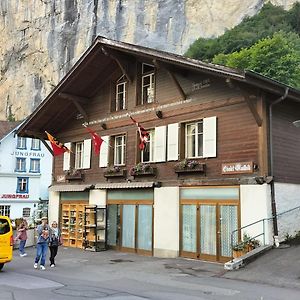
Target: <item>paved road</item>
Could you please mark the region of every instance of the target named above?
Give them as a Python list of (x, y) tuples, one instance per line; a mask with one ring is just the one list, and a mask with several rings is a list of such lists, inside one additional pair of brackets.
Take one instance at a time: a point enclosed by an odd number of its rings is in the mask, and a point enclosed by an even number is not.
[(49, 267), (44, 271), (33, 269), (34, 248), (30, 248), (28, 252), (28, 256), (23, 258), (18, 257), (16, 252), (14, 261), (6, 265), (0, 275), (0, 300), (35, 300), (40, 299), (44, 300), (53, 299), (57, 300), (92, 299), (119, 300), (157, 299), (170, 300), (222, 299), (253, 300), (280, 300), (284, 299), (295, 300), (300, 300), (300, 289), (279, 287), (268, 284), (246, 282), (246, 277), (241, 280), (224, 278), (229, 275), (223, 269), (223, 265), (183, 259), (161, 259), (150, 257), (145, 257), (112, 251), (108, 251), (99, 253), (89, 252), (77, 249), (61, 248), (58, 256), (57, 267), (53, 269)]

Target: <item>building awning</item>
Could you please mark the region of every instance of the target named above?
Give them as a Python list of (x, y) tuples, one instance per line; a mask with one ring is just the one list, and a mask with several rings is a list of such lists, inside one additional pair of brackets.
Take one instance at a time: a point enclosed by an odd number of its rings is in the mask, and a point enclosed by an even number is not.
[(106, 183), (96, 184), (95, 187), (97, 189), (122, 189), (139, 188), (151, 188), (155, 186), (157, 184), (154, 182), (126, 182), (124, 183)]
[(85, 185), (79, 185), (69, 184), (67, 185), (57, 185), (51, 186), (49, 187), (49, 191), (56, 192), (75, 192), (84, 191), (89, 189), (93, 186), (91, 184)]

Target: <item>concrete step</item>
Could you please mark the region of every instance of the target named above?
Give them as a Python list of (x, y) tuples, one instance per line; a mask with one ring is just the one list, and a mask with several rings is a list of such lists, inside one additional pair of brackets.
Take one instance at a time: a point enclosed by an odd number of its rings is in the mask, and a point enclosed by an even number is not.
[(259, 247), (249, 252), (244, 255), (234, 259), (224, 264), (224, 269), (232, 271), (232, 270), (236, 270), (249, 263), (253, 260), (257, 258), (259, 256), (263, 254), (269, 250), (272, 249), (273, 245), (266, 245)]

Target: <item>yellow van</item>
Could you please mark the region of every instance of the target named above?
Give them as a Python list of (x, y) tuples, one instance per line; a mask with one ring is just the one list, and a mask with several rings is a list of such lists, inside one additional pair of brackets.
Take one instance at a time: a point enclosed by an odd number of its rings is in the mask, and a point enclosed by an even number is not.
[(5, 216), (0, 216), (0, 271), (3, 267), (5, 262), (6, 263), (12, 261), (13, 251), (13, 232), (11, 223), (9, 218)]

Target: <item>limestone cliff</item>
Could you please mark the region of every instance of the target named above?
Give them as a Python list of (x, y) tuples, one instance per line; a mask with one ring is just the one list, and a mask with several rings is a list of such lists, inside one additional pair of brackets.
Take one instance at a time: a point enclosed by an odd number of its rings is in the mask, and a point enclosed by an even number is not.
[[(247, 15), (251, 16), (258, 12), (267, 0), (121, 0), (0, 0), (0, 26), (1, 30), (0, 65), (0, 119), (4, 120), (13, 116), (18, 120), (22, 119), (28, 115), (53, 88), (76, 61), (97, 35), (101, 35), (114, 39), (129, 42), (182, 54), (197, 37), (211, 37), (220, 35), (227, 29), (236, 25)], [(272, 4), (281, 5), (288, 9), (296, 0), (271, 0)]]

